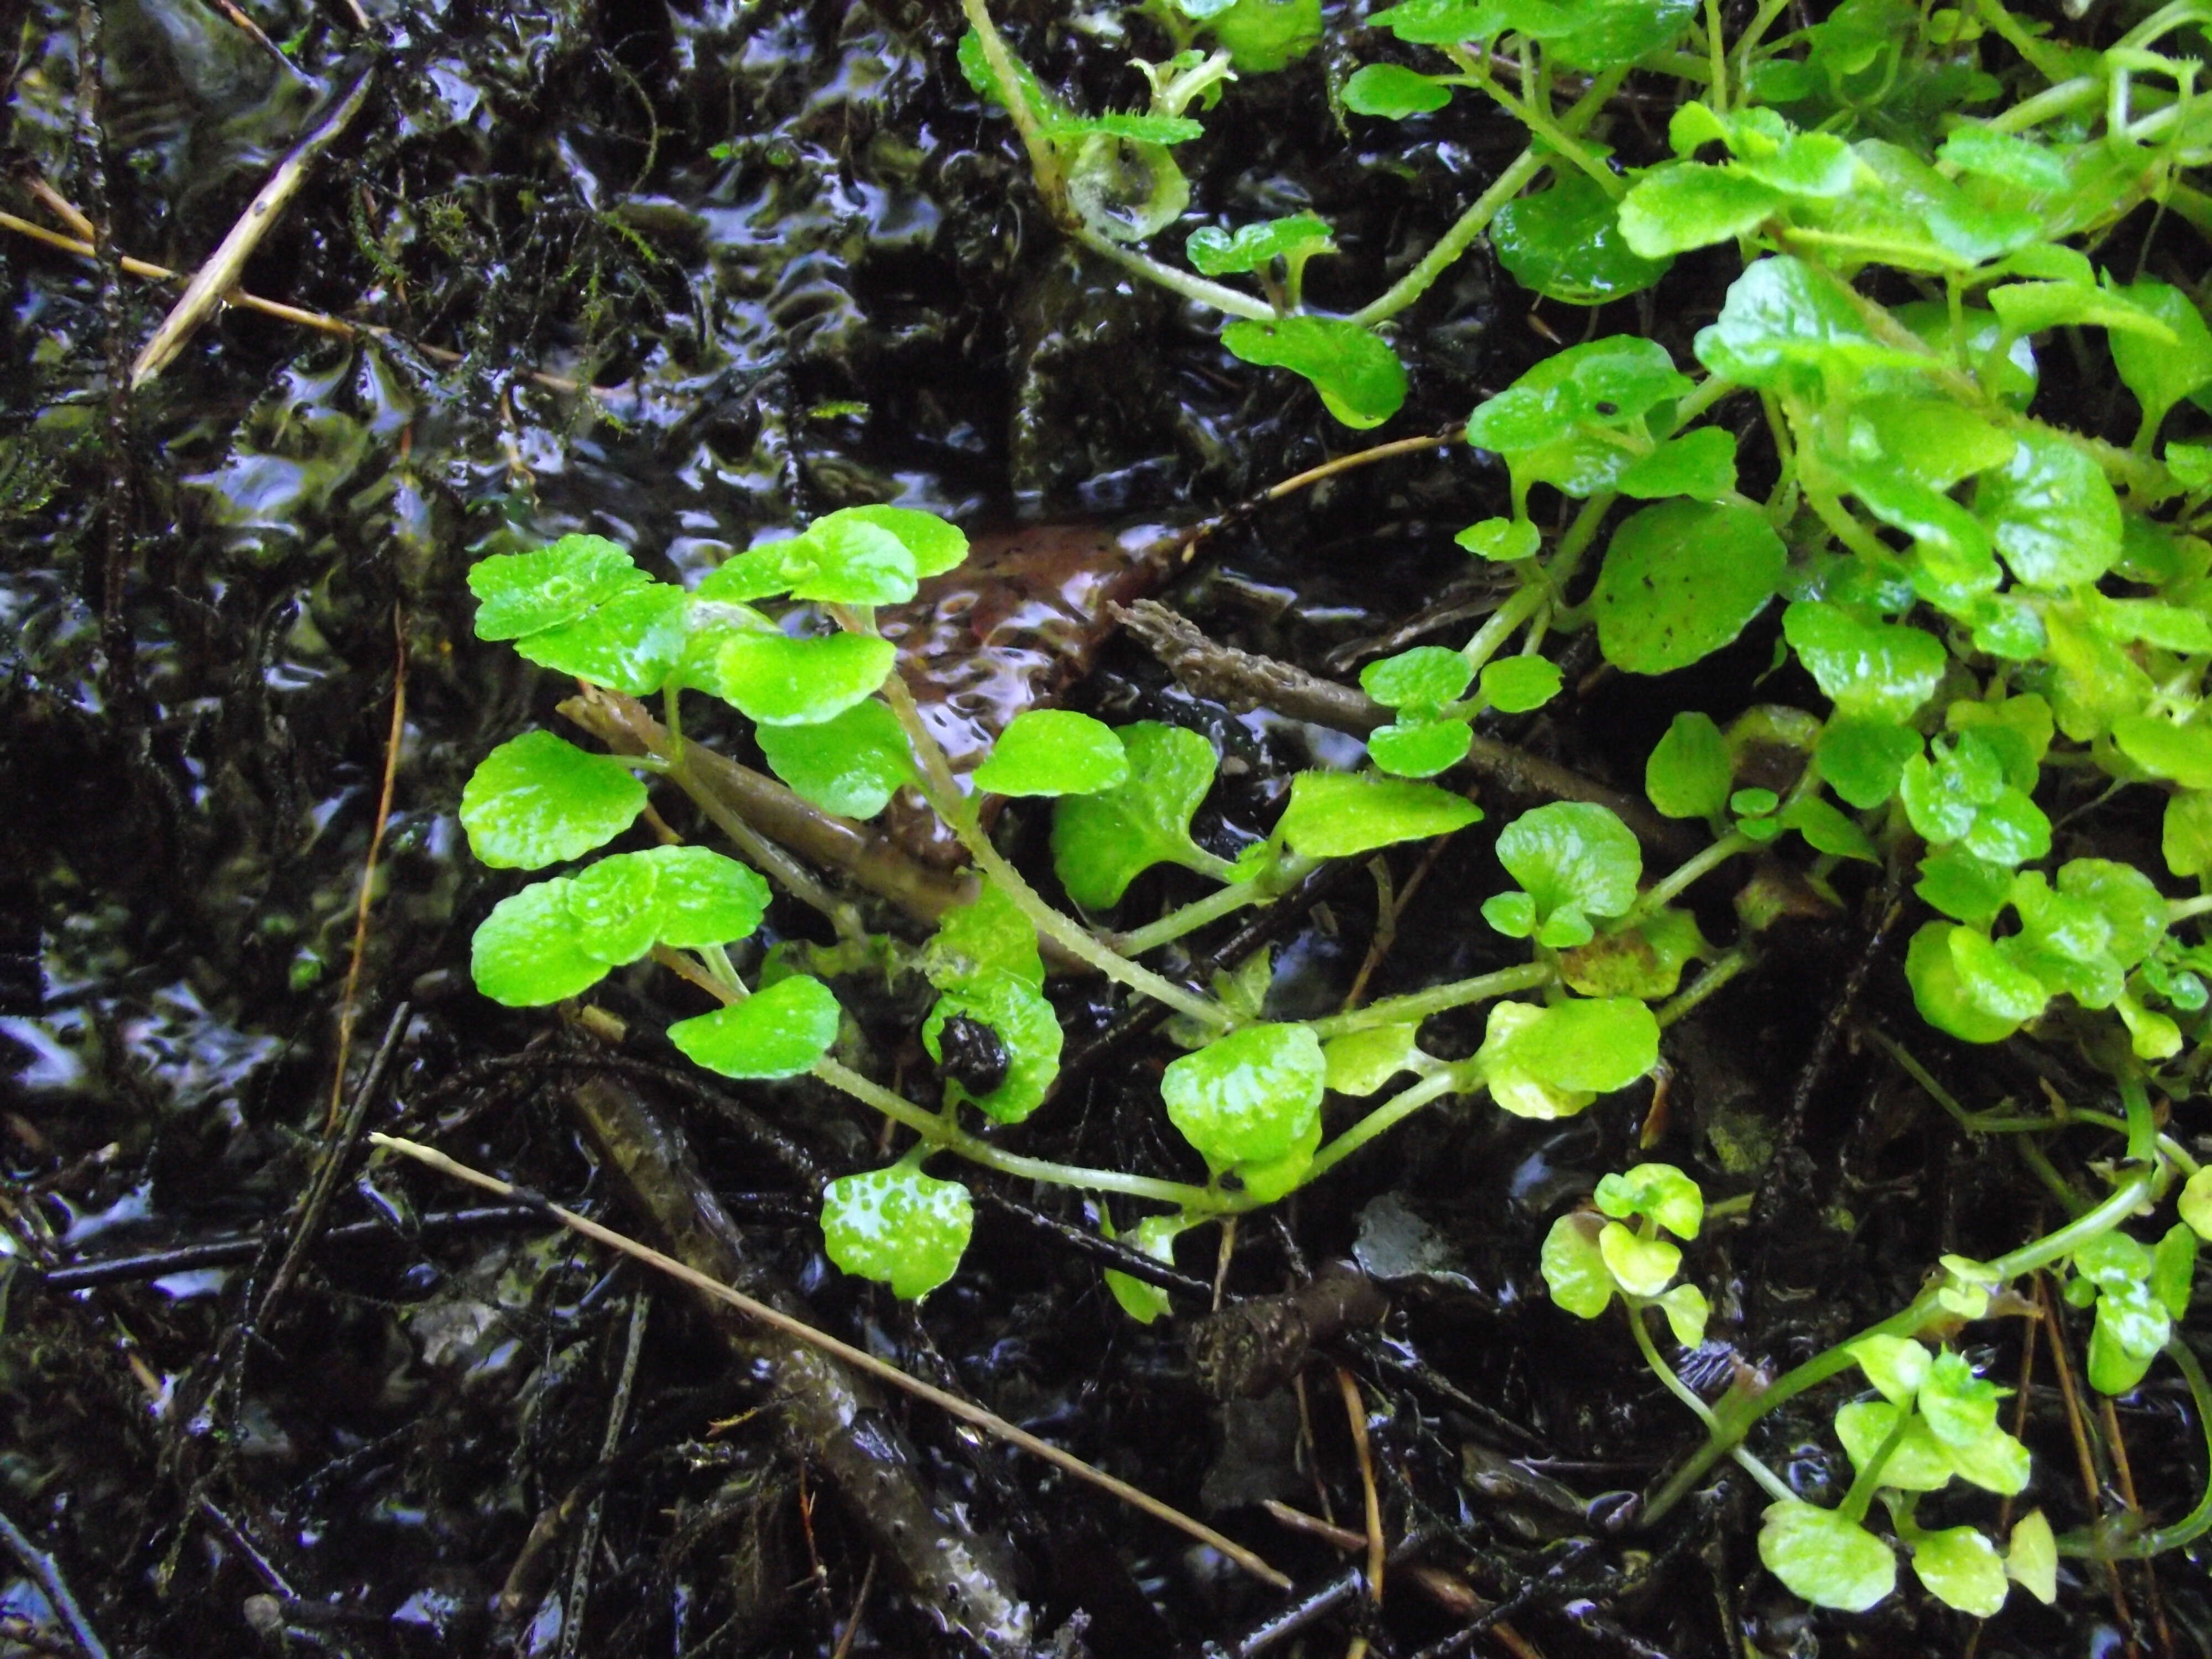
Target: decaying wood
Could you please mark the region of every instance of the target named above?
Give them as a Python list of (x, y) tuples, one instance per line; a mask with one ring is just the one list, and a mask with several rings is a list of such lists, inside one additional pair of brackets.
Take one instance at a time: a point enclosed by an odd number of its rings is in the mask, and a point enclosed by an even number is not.
[(155, 376), (237, 285), (246, 262), (301, 185), (315, 160), (343, 132), (365, 100), (374, 72), (365, 72), (333, 112), (289, 153), (188, 285), (132, 365), (130, 381), (134, 391)]
[[(694, 1299), (726, 1340), (734, 1362), (769, 1376), (776, 1405), (793, 1449), (836, 1491), (872, 1548), (891, 1563), (911, 1595), (936, 1617), (993, 1655), (1027, 1656), (1030, 1644), (1032, 1610), (1013, 1588), (1013, 1565), (933, 1504), (918, 1458), (896, 1428), (875, 1387), (817, 1348), (746, 1318), (725, 1303), (702, 1296)], [(708, 1278), (803, 1319), (804, 1305), (780, 1276), (746, 1257), (737, 1229), (698, 1170), (681, 1138), (635, 1089), (605, 1075), (586, 1079), (569, 1093), (576, 1115), (616, 1179), (624, 1201), (677, 1259)]]
[[(1219, 645), (1183, 617), (1154, 600), (1139, 600), (1114, 608), (1115, 616), (1192, 692), (1242, 713), (1262, 708), (1285, 716), (1363, 737), (1394, 720), (1393, 712), (1354, 688), (1320, 678), (1292, 665)], [(1583, 801), (1605, 806), (1648, 844), (1680, 859), (1701, 851), (1701, 840), (1683, 827), (1656, 816), (1644, 803), (1561, 766), (1476, 732), (1463, 765), (1486, 781), (1518, 798)]]

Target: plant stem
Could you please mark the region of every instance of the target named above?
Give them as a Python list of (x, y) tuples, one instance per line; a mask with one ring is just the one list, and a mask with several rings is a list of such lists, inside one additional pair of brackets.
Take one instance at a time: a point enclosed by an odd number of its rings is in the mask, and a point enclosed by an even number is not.
[(1621, 920), (1622, 927), (1632, 927), (1655, 914), (1680, 892), (1734, 856), (1757, 845), (1739, 831), (1731, 831), (1676, 868), (1642, 894)]
[(1539, 961), (1377, 1001), (1341, 1014), (1304, 1022), (1322, 1041), (1357, 1031), (1423, 1018), (1431, 1014), (1551, 983), (1558, 977), (1554, 965)]
[(2179, 1522), (2128, 1540), (2114, 1540), (2105, 1528), (2067, 1534), (2057, 1540), (2060, 1555), (2107, 1560), (2148, 1559), (2190, 1544), (2212, 1529), (2212, 1389), (2200, 1361), (2178, 1330), (2170, 1338), (2164, 1351), (2182, 1372), (2198, 1415), (2200, 1431), (2204, 1437), (2208, 1468), (2207, 1486), (2195, 1507)]
[[(1649, 1331), (1644, 1314), (1655, 1304), (1639, 1299), (1627, 1302), (1632, 1329), (1647, 1365), (1668, 1389), (1711, 1429), (1716, 1425), (1711, 1410), (1662, 1358)], [(1733, 1449), (1732, 1456), (1771, 1498), (1778, 1501), (1793, 1498), (1797, 1495), (1759, 1459), (1740, 1445)]]
[(1740, 945), (1727, 951), (1709, 964), (1694, 981), (1656, 1011), (1656, 1019), (1662, 1030), (1679, 1020), (1753, 964), (1753, 954)]
[(979, 869), (1004, 891), (1042, 933), (1104, 975), (1210, 1027), (1225, 1030), (1237, 1023), (1219, 1004), (1193, 993), (1121, 956), (1080, 925), (1045, 902), (983, 835), (973, 803), (959, 790), (943, 751), (923, 720), (905, 682), (895, 672), (885, 681), (884, 695), (897, 716), (921, 763), (921, 787), (927, 801), (952, 830)]
[(1170, 291), (1233, 316), (1261, 321), (1274, 321), (1279, 314), (1266, 301), (1157, 260), (1138, 250), (1103, 236), (1087, 225), (1071, 226), (1066, 233), (1091, 251)]
[(915, 1103), (833, 1060), (824, 1059), (815, 1066), (811, 1074), (908, 1127), (933, 1146), (1013, 1176), (1088, 1190), (1115, 1193), (1168, 1204), (1186, 1211), (1206, 1211), (1218, 1207), (1218, 1198), (1207, 1189), (1193, 1184), (1068, 1164), (1006, 1152), (962, 1130), (944, 1117)]
[(1135, 957), (1171, 942), (1206, 925), (1260, 901), (1265, 895), (1259, 881), (1235, 882), (1205, 897), (1178, 908), (1147, 925), (1112, 937), (1112, 944), (1125, 956)]
[[(1855, 1364), (1847, 1350), (1850, 1343), (1871, 1335), (1914, 1336), (1933, 1321), (1949, 1316), (1938, 1300), (1945, 1285), (1940, 1281), (1923, 1291), (1908, 1307), (1794, 1368), (1755, 1395), (1731, 1396), (1715, 1411), (1718, 1426), (1707, 1443), (1666, 1481), (1645, 1510), (1646, 1523), (1657, 1522), (1681, 1500), (1715, 1461), (1732, 1448), (1760, 1417)], [(2157, 1184), (2157, 1131), (2142, 1082), (2130, 1078), (2120, 1085), (2128, 1122), (2128, 1171), (2105, 1200), (2063, 1226), (1986, 1265), (1992, 1281), (2002, 1284), (2058, 1261), (2135, 1215)]]
[(1311, 1182), (1425, 1106), (1449, 1093), (1464, 1092), (1473, 1095), (1482, 1091), (1485, 1085), (1468, 1089), (1460, 1081), (1458, 1066), (1439, 1071), (1406, 1089), (1318, 1150), (1302, 1184)]

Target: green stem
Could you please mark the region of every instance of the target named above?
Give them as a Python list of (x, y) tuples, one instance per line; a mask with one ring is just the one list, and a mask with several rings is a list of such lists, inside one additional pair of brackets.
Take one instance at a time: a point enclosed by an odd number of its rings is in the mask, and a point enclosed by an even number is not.
[(1881, 1473), (1903, 1439), (1912, 1419), (1910, 1408), (1900, 1410), (1896, 1422), (1865, 1466), (1860, 1469), (1837, 1511), (1856, 1524), (1862, 1523), (1879, 1486)]
[[(1711, 1429), (1714, 1425), (1713, 1412), (1662, 1358), (1650, 1333), (1644, 1315), (1656, 1304), (1642, 1298), (1625, 1298), (1633, 1334), (1648, 1367), (1669, 1391)], [(1733, 1457), (1774, 1500), (1782, 1501), (1797, 1495), (1759, 1459), (1740, 1445), (1732, 1449)]]
[(2164, 1351), (2183, 1374), (2198, 1414), (2200, 1431), (2204, 1435), (2208, 1465), (2207, 1486), (2195, 1507), (2177, 1523), (2128, 1539), (2116, 1540), (2106, 1528), (2066, 1534), (2057, 1541), (2061, 1555), (2103, 1560), (2148, 1559), (2186, 1546), (2212, 1530), (2212, 1388), (2197, 1358), (2178, 1330), (2170, 1338)]
[(1125, 958), (1042, 898), (983, 834), (972, 801), (958, 789), (943, 750), (929, 731), (902, 678), (894, 672), (885, 680), (884, 694), (897, 717), (921, 764), (921, 787), (926, 800), (952, 830), (979, 869), (1015, 902), (1037, 930), (1105, 975), (1208, 1026), (1225, 1030), (1237, 1022), (1224, 1007)]
[[(1715, 1411), (1719, 1429), (1661, 1488), (1644, 1513), (1647, 1524), (1659, 1521), (1679, 1503), (1703, 1474), (1764, 1415), (1853, 1365), (1849, 1344), (1871, 1335), (1914, 1336), (1930, 1323), (1950, 1316), (1938, 1301), (1944, 1284), (1938, 1280), (1904, 1310), (1794, 1368), (1755, 1395), (1730, 1396)], [(2128, 1122), (2128, 1172), (2103, 1201), (2065, 1225), (1988, 1264), (1991, 1279), (2002, 1284), (2059, 1261), (2136, 1214), (2157, 1184), (2157, 1130), (2142, 1081), (2131, 1078), (2120, 1085)]]
[(1752, 953), (1741, 946), (1732, 948), (1710, 963), (1692, 983), (1656, 1011), (1656, 1018), (1662, 1029), (1675, 1023), (1751, 966), (1754, 959)]
[(1378, 1001), (1339, 1015), (1304, 1022), (1322, 1041), (1357, 1031), (1424, 1018), (1434, 1013), (1551, 983), (1558, 978), (1556, 968), (1547, 963), (1531, 963)]
[(2167, 907), (2167, 918), (2169, 926), (2191, 918), (2212, 912), (2212, 894), (2206, 894), (2191, 898), (2170, 902)]
[(1674, 896), (1738, 854), (1753, 848), (1757, 844), (1738, 831), (1731, 831), (1681, 865), (1643, 893), (1620, 921), (1621, 928), (1633, 926), (1659, 911)]
[(1521, 153), (1404, 276), (1365, 307), (1352, 313), (1347, 320), (1368, 327), (1395, 315), (1414, 303), (1480, 236), (1498, 213), (1545, 169), (1553, 158), (1533, 145)]
[(1457, 1066), (1436, 1073), (1411, 1085), (1318, 1150), (1304, 1180), (1310, 1183), (1433, 1101), (1454, 1092), (1480, 1093), (1486, 1085), (1467, 1089), (1459, 1079)]
[(1218, 1208), (1218, 1196), (1205, 1188), (1188, 1183), (1072, 1165), (1007, 1152), (962, 1130), (944, 1117), (915, 1103), (833, 1060), (823, 1059), (812, 1069), (813, 1075), (908, 1128), (933, 1146), (1013, 1176), (1087, 1190), (1112, 1193), (1165, 1203), (1190, 1212)]
[(1266, 301), (1168, 264), (1126, 245), (1113, 241), (1085, 224), (1070, 227), (1067, 234), (1091, 251), (1169, 290), (1228, 314), (1253, 320), (1273, 321), (1279, 314)]
[(1524, 579), (1522, 585), (1496, 610), (1462, 650), (1470, 667), (1477, 672), (1507, 643), (1513, 633), (1551, 597), (1550, 585), (1540, 579)]
[(1200, 927), (1267, 898), (1306, 874), (1318, 862), (1287, 857), (1265, 878), (1231, 883), (1215, 893), (1171, 911), (1148, 925), (1113, 936), (1112, 943), (1124, 956), (1136, 957), (1181, 938)]

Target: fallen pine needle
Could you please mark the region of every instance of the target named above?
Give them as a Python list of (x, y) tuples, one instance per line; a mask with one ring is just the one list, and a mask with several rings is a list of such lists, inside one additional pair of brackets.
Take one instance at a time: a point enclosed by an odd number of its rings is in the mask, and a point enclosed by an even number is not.
[[(896, 1367), (746, 1295), (657, 1250), (560, 1206), (544, 1201), (544, 1212), (572, 1230), (633, 1257), (768, 1325), (1033, 1455), (1210, 1546), (1249, 1573), (1279, 1589), (1291, 1589), (1291, 1580), (1252, 1552), (1176, 1509), (959, 1396), (911, 1376)], [(372, 1132), (368, 1140), (454, 1177), (502, 1196), (538, 1201), (513, 1184), (466, 1165), (429, 1146), (404, 1139)]]

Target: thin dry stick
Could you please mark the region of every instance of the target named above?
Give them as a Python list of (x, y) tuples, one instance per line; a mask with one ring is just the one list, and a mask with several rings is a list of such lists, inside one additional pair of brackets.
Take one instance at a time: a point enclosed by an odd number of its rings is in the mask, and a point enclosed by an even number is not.
[(76, 235), (90, 245), (97, 240), (96, 228), (92, 221), (42, 177), (33, 174), (25, 181), (27, 188)]
[[(2100, 1415), (2111, 1448), (2116, 1481), (2130, 1516), (2140, 1516), (2141, 1507), (2115, 1404), (2110, 1395), (2100, 1395)], [(2154, 1571), (2147, 1562), (2142, 1583), (2156, 1648), (2160, 1653), (2175, 1652)]]
[(831, 1659), (848, 1659), (860, 1625), (861, 1616), (872, 1585), (878, 1565), (878, 1557), (872, 1553), (869, 1558), (849, 1615), (831, 1656)]
[(1271, 1516), (1287, 1528), (1319, 1538), (1350, 1555), (1364, 1550), (1369, 1543), (1365, 1535), (1336, 1525), (1281, 1501), (1271, 1498), (1264, 1500), (1262, 1506)]
[(392, 620), (396, 642), (393, 694), (380, 797), (359, 884), (349, 965), (341, 1000), (337, 1062), (326, 1116), (326, 1131), (336, 1124), (342, 1103), (345, 1074), (356, 1020), (359, 978), (367, 945), (374, 878), (393, 801), (397, 767), (404, 731), (406, 653), (404, 611), (395, 603)]
[(1387, 1551), (1379, 1496), (1366, 1425), (1366, 1408), (1355, 1378), (1341, 1365), (1335, 1367), (1335, 1376), (1345, 1407), (1363, 1488), (1366, 1523), (1368, 1589), (1370, 1599), (1378, 1606), (1382, 1603)]
[(289, 154), (191, 281), (133, 363), (130, 383), (134, 391), (152, 379), (173, 359), (200, 325), (218, 309), (228, 291), (236, 286), (245, 263), (303, 182), (314, 161), (343, 132), (363, 103), (374, 77), (374, 70), (365, 71), (331, 115)]
[(915, 1378), (897, 1368), (700, 1273), (679, 1261), (560, 1206), (538, 1199), (510, 1183), (464, 1164), (422, 1143), (375, 1133), (370, 1141), (489, 1192), (543, 1204), (544, 1213), (580, 1233), (638, 1260), (768, 1325), (1072, 1474), (1212, 1547), (1252, 1575), (1280, 1589), (1291, 1589), (1291, 1581), (1255, 1553), (1171, 1506), (959, 1396)]
[[(2035, 1278), (2035, 1300), (2041, 1318), (2047, 1322), (2053, 1360), (2069, 1428), (2074, 1442), (2087, 1504), (2092, 1516), (2101, 1518), (2100, 1484), (2070, 1361), (2064, 1345), (2064, 1334), (2046, 1291), (2046, 1277), (2039, 1272)], [(2131, 1659), (2136, 1651), (2132, 1616), (2116, 1561), (2108, 1558), (2105, 1563), (2109, 1592), (2125, 1638), (2126, 1650)]]
[[(224, 297), (229, 304), (341, 338), (368, 337), (382, 341), (404, 341), (396, 331), (375, 324), (355, 324), (327, 313), (295, 307), (237, 289)], [(82, 238), (69, 236), (0, 210), (0, 227), (62, 252), (88, 259), (98, 258), (90, 221), (63, 198), (49, 198), (50, 187), (33, 187), (55, 212), (82, 233)], [(125, 273), (148, 281), (167, 283), (181, 280), (178, 271), (130, 255), (119, 255), (118, 263)], [(584, 386), (573, 379), (532, 370), (527, 378), (536, 384), (566, 395), (586, 392), (602, 398), (614, 394), (596, 386)], [(410, 349), (441, 364), (455, 364), (465, 361), (461, 353), (417, 341), (405, 341)]]

